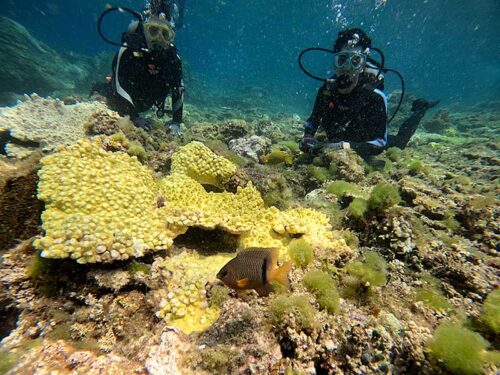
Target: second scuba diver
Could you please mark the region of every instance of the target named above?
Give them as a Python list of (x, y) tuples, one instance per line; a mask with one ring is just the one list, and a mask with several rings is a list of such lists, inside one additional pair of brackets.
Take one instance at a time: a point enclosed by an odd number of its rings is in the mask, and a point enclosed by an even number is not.
[[(436, 105), (439, 101), (430, 102), (424, 99), (418, 99), (413, 102), (412, 109), (412, 115), (401, 125), (397, 136), (389, 136), (387, 126), (387, 98), (383, 91), (383, 79), (377, 66), (370, 61), (371, 39), (360, 29), (349, 29), (339, 33), (333, 47), (335, 74), (332, 79), (326, 80), (323, 86), (319, 89), (311, 116), (306, 122), (303, 139), (298, 143), (302, 152), (313, 153), (325, 148), (334, 149), (352, 149), (365, 158), (382, 152), (385, 148), (395, 146), (401, 149), (405, 148), (427, 110)], [(314, 137), (320, 126), (325, 132), (329, 143), (321, 143)]]
[(151, 122), (138, 114), (156, 106), (158, 117), (162, 117), (167, 111), (163, 108), (168, 95), (172, 95), (172, 119), (165, 124), (172, 133), (177, 135), (181, 134), (180, 125), (183, 119), (183, 109), (184, 87), (182, 75), (182, 63), (173, 40), (175, 35), (172, 10), (175, 9), (171, 3), (164, 0), (150, 0), (145, 15), (123, 8), (111, 8), (101, 16), (100, 22), (105, 14), (114, 10), (131, 12), (138, 20), (131, 23), (126, 31), (122, 35), (121, 44), (111, 42), (102, 35), (99, 22), (99, 31), (104, 39), (112, 44), (120, 46), (120, 49), (113, 59), (111, 81), (103, 88), (101, 84), (97, 90), (101, 92), (106, 96), (109, 107), (123, 116), (128, 115), (136, 126), (149, 130), (151, 129)]

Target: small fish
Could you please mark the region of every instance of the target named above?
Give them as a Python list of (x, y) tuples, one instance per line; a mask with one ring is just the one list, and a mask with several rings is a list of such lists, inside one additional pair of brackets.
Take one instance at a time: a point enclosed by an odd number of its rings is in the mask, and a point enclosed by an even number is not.
[(249, 248), (242, 250), (219, 271), (217, 278), (230, 288), (240, 291), (251, 289), (255, 289), (260, 296), (267, 296), (273, 289), (270, 281), (276, 281), (288, 287), (289, 283), (287, 275), (292, 266), (290, 261), (278, 268), (277, 264), (278, 254), (278, 249), (274, 248)]

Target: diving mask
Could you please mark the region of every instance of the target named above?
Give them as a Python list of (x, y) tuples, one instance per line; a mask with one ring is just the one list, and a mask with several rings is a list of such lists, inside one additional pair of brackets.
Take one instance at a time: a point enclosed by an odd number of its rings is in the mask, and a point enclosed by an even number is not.
[(367, 56), (363, 53), (352, 51), (344, 51), (334, 54), (334, 67), (337, 69), (346, 68), (348, 63), (351, 69), (358, 70), (362, 69), (365, 65), (367, 60)]
[(154, 50), (163, 49), (167, 49), (173, 40), (175, 36), (175, 32), (169, 22), (158, 18), (151, 18), (143, 24), (144, 32), (148, 49)]

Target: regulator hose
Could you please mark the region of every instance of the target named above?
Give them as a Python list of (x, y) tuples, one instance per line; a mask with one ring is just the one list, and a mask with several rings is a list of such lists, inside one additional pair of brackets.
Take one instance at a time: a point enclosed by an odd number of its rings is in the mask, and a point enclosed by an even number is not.
[[(376, 66), (378, 70), (375, 80), (377, 82), (379, 77), (381, 73), (393, 72), (399, 77), (401, 84), (402, 93), (401, 93), (398, 105), (395, 111), (387, 123), (389, 124), (394, 118), (398, 112), (402, 104), (405, 93), (405, 84), (403, 76), (397, 71), (393, 69), (387, 68), (384, 66), (385, 62), (385, 57), (383, 53), (380, 49), (376, 48), (371, 48), (371, 50), (375, 51), (379, 54), (381, 58), (381, 62), (380, 62), (370, 57), (369, 56), (368, 61)], [(325, 82), (330, 81), (326, 78), (319, 77), (307, 71), (302, 62), (302, 58), (305, 53), (312, 51), (320, 51), (335, 54), (336, 52), (330, 49), (323, 48), (319, 47), (311, 47), (305, 49), (301, 51), (298, 57), (298, 62), (299, 66), (304, 73), (308, 76), (318, 81)]]
[(98, 20), (97, 27), (99, 36), (106, 42), (110, 44), (115, 46), (128, 48), (130, 47), (121, 43), (117, 43), (109, 39), (103, 34), (102, 29), (102, 22), (105, 17), (110, 13), (116, 11), (123, 13), (127, 12), (131, 14), (141, 22), (145, 21), (144, 20), (142, 14), (136, 11), (129, 8), (123, 7), (113, 7), (104, 11), (101, 15)]

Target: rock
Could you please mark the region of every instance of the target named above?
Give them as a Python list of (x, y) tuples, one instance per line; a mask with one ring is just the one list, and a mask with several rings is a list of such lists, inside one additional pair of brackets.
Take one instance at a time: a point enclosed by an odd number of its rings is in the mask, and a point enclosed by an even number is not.
[(229, 147), (236, 153), (240, 156), (246, 157), (251, 159), (256, 162), (259, 162), (261, 158), (265, 155), (270, 152), (271, 140), (267, 138), (262, 136), (257, 136), (255, 135), (248, 138), (241, 138), (235, 139), (229, 142)]
[(187, 347), (187, 343), (181, 332), (171, 327), (166, 327), (161, 334), (160, 341), (158, 345), (152, 347), (145, 362), (145, 366), (149, 375), (177, 374), (181, 374), (181, 363), (182, 357), (185, 352)]

